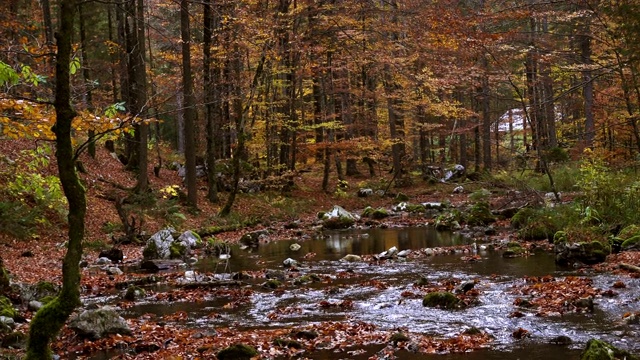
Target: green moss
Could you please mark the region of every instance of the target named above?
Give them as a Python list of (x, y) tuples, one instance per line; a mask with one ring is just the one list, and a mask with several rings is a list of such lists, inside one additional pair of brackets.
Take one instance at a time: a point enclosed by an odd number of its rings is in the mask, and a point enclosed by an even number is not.
[(640, 226), (633, 224), (626, 227), (621, 230), (617, 237), (623, 240), (625, 240), (629, 239), (633, 237), (640, 236)]
[(17, 316), (18, 314), (17, 310), (13, 307), (13, 305), (9, 299), (3, 296), (0, 296), (0, 316), (4, 316), (6, 317), (13, 318)]
[(482, 201), (475, 204), (470, 208), (465, 217), (467, 224), (474, 226), (484, 226), (496, 221), (496, 217), (491, 213), (489, 203), (485, 201)]
[(157, 258), (157, 247), (154, 241), (149, 241), (147, 245), (143, 250), (143, 258), (146, 260)]
[(451, 292), (432, 292), (424, 296), (422, 303), (424, 307), (434, 307), (446, 309), (454, 309), (459, 307), (460, 303), (459, 299)]
[(406, 202), (410, 200), (409, 196), (403, 193), (398, 193), (395, 198), (396, 201), (402, 202)]
[(133, 285), (128, 287), (126, 292), (124, 296), (125, 299), (130, 301), (134, 301), (144, 296), (146, 292), (145, 291), (145, 290), (137, 286)]
[(248, 360), (259, 354), (254, 348), (248, 345), (242, 344), (237, 344), (226, 348), (220, 351), (216, 355), (219, 360)]
[(39, 299), (37, 300), (44, 305), (45, 305), (54, 300), (56, 296), (55, 296), (48, 295), (43, 297)]
[(567, 242), (568, 241), (568, 237), (566, 232), (564, 231), (557, 231), (554, 235), (553, 239), (553, 243), (556, 245), (562, 244)]
[(58, 286), (50, 282), (45, 281), (41, 281), (37, 283), (36, 288), (37, 292), (40, 293), (51, 293), (56, 294), (58, 291)]
[(632, 237), (625, 240), (621, 245), (622, 250), (627, 250), (638, 247), (640, 240), (640, 235), (637, 235)]
[(281, 286), (282, 284), (279, 280), (275, 279), (270, 279), (261, 285), (263, 286), (263, 287), (271, 289), (275, 289)]
[(424, 213), (426, 210), (425, 206), (421, 204), (407, 204), (406, 210), (410, 213)]
[(187, 251), (187, 247), (183, 244), (179, 242), (175, 241), (171, 243), (170, 248), (170, 258), (173, 259), (178, 259), (182, 258), (186, 255)]
[(520, 229), (527, 225), (531, 219), (535, 217), (537, 212), (531, 208), (526, 207), (519, 210), (511, 219), (511, 223), (512, 227), (516, 229)]
[(515, 257), (523, 254), (527, 251), (518, 243), (516, 242), (510, 242), (507, 244), (507, 248), (503, 253), (503, 257)]
[(382, 219), (388, 217), (389, 215), (386, 209), (382, 208), (376, 208), (371, 214), (371, 218), (376, 219)]
[(459, 222), (461, 218), (461, 215), (459, 211), (455, 209), (451, 210), (451, 211), (441, 214), (436, 217), (435, 224), (435, 228), (438, 230), (449, 230), (459, 228)]
[(355, 220), (352, 218), (344, 216), (339, 216), (341, 217), (332, 217), (324, 220), (323, 225), (324, 229), (344, 229), (348, 228), (354, 224)]
[(362, 215), (364, 217), (370, 217), (374, 211), (374, 208), (370, 207), (372, 206), (368, 206), (363, 210)]
[(389, 342), (393, 343), (395, 345), (400, 342), (407, 342), (411, 340), (407, 335), (401, 332), (396, 332), (398, 333), (394, 333), (389, 340)]
[(592, 339), (587, 342), (586, 347), (581, 356), (580, 360), (614, 360), (619, 359), (634, 360), (638, 360), (638, 357), (632, 355), (628, 352), (624, 350), (621, 350), (606, 342), (596, 339)]

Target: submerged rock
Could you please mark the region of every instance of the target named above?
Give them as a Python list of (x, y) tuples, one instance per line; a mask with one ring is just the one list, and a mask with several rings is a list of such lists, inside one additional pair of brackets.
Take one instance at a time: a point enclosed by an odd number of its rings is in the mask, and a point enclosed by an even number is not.
[(359, 255), (351, 254), (346, 254), (341, 260), (341, 261), (352, 262), (357, 262), (362, 261), (362, 259)]
[(628, 352), (624, 350), (619, 349), (608, 343), (600, 340), (594, 339), (590, 339), (587, 343), (584, 351), (582, 352), (580, 360), (614, 360), (618, 359), (633, 360), (638, 360), (638, 357), (634, 356)]
[(424, 297), (422, 303), (424, 307), (433, 307), (445, 309), (455, 309), (459, 307), (460, 303), (459, 299), (451, 292), (431, 292)]

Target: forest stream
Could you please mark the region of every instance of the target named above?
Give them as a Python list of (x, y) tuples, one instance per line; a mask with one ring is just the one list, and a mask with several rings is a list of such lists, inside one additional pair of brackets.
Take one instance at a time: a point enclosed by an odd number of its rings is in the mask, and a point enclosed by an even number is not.
[[(122, 317), (133, 318), (151, 314), (163, 318), (181, 312), (187, 315), (177, 319), (185, 326), (211, 332), (222, 326), (240, 329), (291, 328), (322, 322), (364, 322), (380, 328), (447, 338), (470, 328), (476, 328), (494, 337), (487, 349), (464, 354), (445, 354), (433, 355), (443, 359), (577, 359), (589, 338), (598, 338), (635, 353), (640, 352), (640, 326), (622, 322), (623, 313), (638, 311), (637, 301), (640, 296), (640, 279), (625, 279), (626, 288), (616, 289), (616, 296), (594, 298), (593, 312), (541, 315), (534, 310), (519, 308), (513, 304), (519, 296), (511, 290), (523, 284), (528, 277), (588, 277), (593, 280), (592, 287), (608, 290), (620, 277), (575, 269), (558, 269), (552, 253), (540, 249), (522, 257), (504, 258), (500, 250), (491, 250), (458, 236), (424, 227), (326, 232), (317, 238), (299, 242), (301, 248), (295, 252), (291, 248), (292, 241), (279, 241), (244, 250), (234, 244), (229, 260), (203, 259), (188, 273), (196, 277), (204, 273), (222, 280), (230, 280), (233, 273), (269, 269), (284, 274), (283, 259), (291, 258), (300, 262), (296, 269), (302, 274), (313, 274), (329, 281), (314, 282), (304, 286), (286, 285), (283, 292), (259, 286), (265, 278), (246, 280), (245, 286), (257, 289), (250, 296), (250, 300), (237, 307), (227, 308), (225, 298), (212, 298), (205, 301), (167, 301), (143, 300), (123, 310)], [(420, 298), (406, 297), (415, 290), (415, 283), (419, 280), (434, 284), (454, 280), (458, 282), (473, 282), (479, 293), (476, 304), (461, 309), (451, 310), (424, 307)], [(379, 254), (393, 247), (402, 250), (436, 249), (440, 255), (377, 261), (348, 262), (339, 260), (348, 254)], [(338, 354), (333, 350), (322, 350), (303, 354), (309, 359), (366, 359), (383, 348), (382, 344), (348, 349)], [(400, 359), (420, 359), (428, 355), (399, 350), (395, 355)], [(551, 343), (559, 336), (569, 337), (573, 343), (560, 345)], [(517, 340), (512, 334), (519, 328), (528, 330), (527, 336)], [(333, 306), (318, 307), (318, 303), (341, 304), (347, 301), (353, 305), (349, 307)], [(113, 353), (96, 353), (93, 359), (109, 358)], [(115, 297), (104, 297), (90, 301), (115, 302)], [(275, 309), (295, 309), (295, 311), (281, 311), (274, 315)], [(164, 291), (162, 285), (157, 285), (156, 291)], [(510, 316), (516, 309), (521, 316)]]

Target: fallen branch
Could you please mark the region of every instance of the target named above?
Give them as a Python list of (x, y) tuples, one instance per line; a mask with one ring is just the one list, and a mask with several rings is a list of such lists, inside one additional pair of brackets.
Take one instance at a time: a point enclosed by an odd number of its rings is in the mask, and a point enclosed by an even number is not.
[(620, 263), (619, 266), (619, 268), (633, 272), (638, 273), (640, 273), (640, 267), (633, 265), (624, 263)]

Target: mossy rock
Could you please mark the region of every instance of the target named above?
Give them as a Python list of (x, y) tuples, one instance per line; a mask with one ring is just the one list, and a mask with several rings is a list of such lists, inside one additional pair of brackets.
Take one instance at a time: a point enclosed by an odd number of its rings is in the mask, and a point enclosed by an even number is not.
[(422, 305), (425, 307), (433, 307), (445, 309), (455, 309), (459, 307), (460, 303), (459, 299), (451, 292), (431, 292), (426, 295), (423, 299)]
[(637, 235), (627, 239), (623, 241), (621, 245), (621, 250), (625, 251), (632, 250), (636, 250), (640, 249), (640, 235)]
[(9, 289), (10, 285), (10, 280), (9, 273), (4, 266), (2, 258), (0, 258), (0, 294), (1, 294)]
[(169, 249), (170, 251), (170, 259), (179, 259), (184, 257), (187, 253), (187, 246), (179, 242), (175, 241), (173, 242), (172, 242)]
[(496, 217), (491, 213), (489, 203), (485, 201), (482, 201), (475, 204), (470, 208), (465, 217), (467, 224), (474, 226), (483, 226), (487, 225), (496, 221)]
[(386, 209), (382, 208), (376, 208), (371, 214), (371, 218), (379, 220), (379, 219), (383, 219), (389, 216), (389, 215)]
[(27, 340), (27, 335), (19, 331), (14, 331), (2, 337), (2, 339), (0, 343), (0, 347), (5, 348), (22, 349), (26, 348)]
[(278, 338), (274, 339), (273, 344), (277, 346), (289, 348), (301, 349), (304, 346), (299, 341), (287, 339)]
[(275, 289), (281, 286), (282, 285), (281, 281), (280, 281), (276, 279), (271, 279), (262, 284), (263, 287), (270, 289)]
[(130, 301), (134, 301), (139, 299), (145, 296), (146, 293), (145, 290), (138, 286), (133, 285), (128, 287), (126, 292), (123, 298)]
[(519, 243), (515, 242), (509, 242), (506, 249), (503, 253), (503, 257), (515, 257), (524, 254), (526, 251)]
[(461, 219), (461, 215), (458, 210), (454, 209), (454, 210), (441, 214), (437, 216), (435, 222), (435, 226), (436, 230), (454, 230), (460, 228), (459, 222)]
[(321, 211), (317, 213), (317, 218), (320, 219), (324, 219), (324, 218), (326, 214), (326, 212), (322, 211)]
[(557, 231), (554, 235), (553, 239), (553, 243), (556, 244), (562, 244), (567, 242), (568, 240), (568, 236), (566, 232), (564, 231)]
[(299, 285), (316, 282), (319, 282), (323, 280), (316, 274), (308, 274), (300, 277), (294, 280), (294, 284)]
[(510, 221), (512, 227), (516, 229), (520, 229), (526, 226), (529, 222), (532, 219), (537, 216), (537, 211), (532, 208), (526, 207), (521, 209), (512, 217)]
[(640, 226), (638, 225), (633, 224), (627, 226), (621, 230), (617, 236), (617, 238), (624, 240), (625, 240), (629, 239), (633, 237), (640, 236)]
[(3, 296), (0, 296), (0, 316), (3, 316), (11, 318), (15, 318), (18, 314), (17, 310), (13, 307), (13, 305), (9, 299)]
[(406, 202), (410, 200), (410, 197), (407, 195), (403, 193), (398, 193), (395, 198), (396, 201), (402, 202)]
[(582, 352), (580, 360), (615, 360), (619, 359), (632, 360), (638, 360), (638, 357), (632, 355), (628, 352), (624, 350), (619, 349), (608, 343), (600, 340), (592, 339), (587, 342), (585, 350)]
[(371, 217), (372, 213), (376, 210), (373, 207), (369, 206), (368, 206), (363, 210), (362, 215), (364, 217)]
[(226, 348), (218, 352), (216, 356), (218, 360), (248, 360), (253, 357), (259, 355), (256, 349), (251, 346), (243, 344), (237, 344)]
[(536, 222), (530, 224), (523, 228), (518, 231), (518, 236), (525, 240), (543, 240), (547, 239), (551, 240), (557, 231), (554, 224), (536, 221)]
[(145, 260), (149, 260), (154, 259), (158, 257), (158, 250), (156, 245), (154, 241), (149, 241), (143, 250), (143, 257)]
[(423, 213), (427, 210), (425, 206), (421, 204), (408, 204), (406, 210), (410, 213)]
[(330, 230), (345, 229), (350, 227), (355, 224), (355, 219), (345, 216), (341, 216), (339, 217), (332, 217), (328, 218), (323, 221), (323, 227)]

